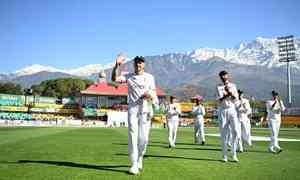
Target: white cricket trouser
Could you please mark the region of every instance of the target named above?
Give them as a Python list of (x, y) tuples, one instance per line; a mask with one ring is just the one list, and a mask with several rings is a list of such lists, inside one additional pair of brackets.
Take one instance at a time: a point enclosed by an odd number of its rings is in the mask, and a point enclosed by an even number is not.
[(169, 118), (168, 121), (168, 131), (169, 137), (168, 135), (169, 144), (171, 145), (175, 145), (176, 142), (177, 132), (179, 122), (179, 118), (177, 117), (171, 117), (173, 118)]
[(251, 135), (251, 126), (249, 118), (241, 118), (239, 119), (240, 125), (238, 129), (239, 133), (238, 131), (238, 145), (240, 150), (243, 151), (243, 145), (245, 145), (245, 144), (249, 146), (253, 145), (252, 144)]
[(274, 148), (280, 149), (279, 143), (278, 140), (278, 136), (281, 123), (281, 120), (279, 119), (272, 119), (268, 121), (269, 127), (269, 128), (271, 132), (270, 136), (271, 142), (269, 146), (270, 150), (274, 150)]
[(201, 118), (194, 118), (194, 135), (195, 143), (198, 144), (205, 141), (204, 123), (204, 121), (203, 117)]
[(229, 128), (231, 128), (232, 138), (232, 155), (236, 157), (237, 143), (238, 134), (237, 130), (238, 124), (238, 120), (237, 113), (235, 107), (230, 107), (232, 108), (227, 108), (225, 109), (221, 108), (220, 107), (218, 116), (219, 120), (219, 125), (221, 137), (221, 141), (223, 153), (223, 158), (227, 157), (227, 147), (229, 140), (229, 135), (230, 131)]
[(148, 115), (148, 113), (140, 113), (139, 108), (140, 110), (139, 105), (136, 105), (128, 108), (128, 144), (129, 154), (132, 164), (133, 165), (137, 165), (138, 159), (143, 156), (146, 152), (146, 148), (148, 143), (151, 124), (151, 120)]
[(231, 127), (229, 125), (227, 136), (226, 134), (227, 141), (227, 145), (230, 147), (232, 147), (232, 142), (233, 144), (232, 139)]

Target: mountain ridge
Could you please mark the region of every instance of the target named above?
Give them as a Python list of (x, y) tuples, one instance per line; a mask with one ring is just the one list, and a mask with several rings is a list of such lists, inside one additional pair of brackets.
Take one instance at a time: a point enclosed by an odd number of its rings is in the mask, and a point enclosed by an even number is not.
[[(278, 62), (278, 50), (276, 40), (258, 37), (253, 41), (240, 43), (238, 47), (223, 49), (203, 48), (197, 49), (191, 52), (177, 53), (171, 53), (153, 56), (145, 56), (146, 62), (146, 71), (151, 73), (155, 76), (156, 82), (159, 86), (167, 90), (178, 90), (182, 95), (183, 87), (198, 87), (206, 98), (213, 99), (216, 84), (219, 83), (218, 72), (222, 70), (226, 70), (230, 72), (232, 76), (232, 80), (251, 97), (261, 99), (265, 99), (269, 97), (269, 92), (273, 89), (278, 90), (282, 95), (286, 94), (286, 64)], [(12, 81), (20, 84), (24, 87), (29, 87), (33, 84), (37, 84), (44, 80), (51, 78), (66, 77), (77, 77), (90, 79), (96, 81), (99, 76), (99, 72), (106, 71), (109, 79), (110, 73), (114, 64), (113, 62), (106, 65), (96, 66), (91, 65), (91, 70), (85, 70), (83, 66), (80, 70), (81, 74), (75, 74), (76, 70), (71, 73), (63, 71), (57, 72), (49, 72), (45, 71), (19, 76), (15, 74), (8, 75), (0, 74), (0, 80), (5, 81)], [(300, 65), (300, 61), (291, 63), (292, 83), (292, 91), (297, 93), (300, 92)], [(133, 71), (132, 61), (127, 60), (125, 64), (120, 68), (127, 71)], [(298, 58), (300, 54), (300, 41), (296, 38), (296, 52)], [(300, 99), (294, 93), (295, 101), (300, 103)], [(43, 67), (37, 66), (38, 68), (43, 69)]]

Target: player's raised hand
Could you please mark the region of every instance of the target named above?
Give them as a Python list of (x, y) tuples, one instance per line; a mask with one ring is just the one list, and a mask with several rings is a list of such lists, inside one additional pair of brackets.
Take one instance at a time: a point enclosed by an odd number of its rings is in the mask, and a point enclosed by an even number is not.
[(116, 64), (120, 65), (123, 64), (126, 58), (126, 54), (122, 53), (119, 53), (117, 56), (116, 60)]

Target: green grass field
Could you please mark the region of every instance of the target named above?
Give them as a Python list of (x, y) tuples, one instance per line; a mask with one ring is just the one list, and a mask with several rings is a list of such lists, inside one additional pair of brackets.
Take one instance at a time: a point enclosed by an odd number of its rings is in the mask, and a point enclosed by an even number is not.
[[(113, 180), (124, 179), (160, 179), (164, 180), (185, 179), (202, 179), (204, 180), (215, 179), (241, 180), (239, 179), (257, 180), (300, 179), (300, 142), (279, 142), (284, 150), (281, 154), (272, 154), (267, 152), (267, 147), (270, 142), (259, 142), (255, 141), (250, 151), (239, 154), (240, 163), (229, 162), (227, 163), (221, 163), (221, 150), (219, 138), (207, 136), (207, 145), (203, 146), (193, 145), (193, 129), (189, 128), (183, 128), (179, 129), (176, 149), (167, 149), (167, 129), (151, 129), (150, 143), (144, 161), (144, 170), (140, 175), (134, 176), (127, 173), (129, 167), (129, 163), (127, 147), (127, 128), (48, 128), (26, 127), (16, 127), (14, 128), (0, 128), (0, 179), (6, 180), (17, 179), (39, 180), (44, 179), (56, 179), (60, 180), (67, 179), (74, 180), (79, 179), (83, 180), (90, 179), (109, 179)], [(280, 133), (280, 137), (300, 139), (300, 129), (282, 129)], [(266, 129), (254, 129), (252, 134), (257, 135), (268, 136), (270, 132)], [(206, 133), (215, 133), (219, 130), (215, 128), (207, 128)]]

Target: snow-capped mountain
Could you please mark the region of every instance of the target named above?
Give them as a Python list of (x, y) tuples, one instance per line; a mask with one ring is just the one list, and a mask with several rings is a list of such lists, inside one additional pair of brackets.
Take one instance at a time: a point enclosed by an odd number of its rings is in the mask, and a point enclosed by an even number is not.
[(30, 66), (29, 66), (22, 69), (18, 70), (13, 73), (12, 74), (16, 76), (21, 76), (30, 75), (41, 72), (45, 71), (48, 72), (63, 72), (63, 70), (60, 70), (56, 68), (49, 66), (45, 66), (37, 64), (35, 64)]
[[(267, 84), (271, 85), (276, 84), (280, 87), (285, 87), (286, 79), (286, 69), (285, 63), (280, 63), (278, 55), (278, 47), (276, 39), (258, 37), (254, 40), (249, 42), (243, 42), (233, 48), (220, 49), (208, 48), (203, 48), (197, 49), (191, 52), (183, 53), (171, 53), (162, 55), (146, 56), (146, 71), (154, 74), (158, 85), (164, 88), (174, 88), (184, 83), (190, 83), (211, 88), (214, 86), (213, 84), (218, 80), (215, 75), (221, 70), (226, 69), (233, 73), (234, 77), (240, 78), (239, 80), (246, 87), (251, 83), (251, 87), (256, 87), (256, 94), (262, 93), (267, 94), (263, 85)], [(96, 64), (88, 65), (73, 69), (59, 69), (51, 66), (33, 65), (9, 74), (0, 74), (0, 81), (11, 81), (22, 84), (25, 87), (29, 87), (33, 84), (37, 84), (44, 80), (61, 77), (81, 77), (96, 80), (99, 76), (99, 72), (106, 70), (109, 74), (109, 70), (114, 66), (114, 61), (105, 65)], [(292, 63), (292, 81), (300, 87), (300, 60)], [(295, 38), (296, 50), (296, 55), (300, 58), (300, 40)], [(125, 62), (127, 64), (125, 69), (132, 72), (131, 58), (127, 58)], [(111, 77), (108, 73), (106, 77)], [(212, 88), (208, 92), (212, 92)]]
[(64, 73), (70, 75), (83, 77), (87, 77), (93, 74), (98, 73), (101, 71), (102, 71), (103, 67), (101, 64), (94, 64), (88, 65), (73, 69), (65, 70), (67, 69), (60, 69), (53, 67), (49, 66), (45, 66), (37, 64), (36, 64), (29, 66), (19, 70), (18, 70), (11, 74), (17, 77), (31, 75), (42, 72), (50, 72), (54, 73), (55, 72), (60, 73)]
[(91, 64), (93, 65), (88, 65), (78, 68), (65, 71), (68, 74), (76, 76), (87, 77), (93, 74), (98, 73), (102, 71), (103, 67), (101, 64)]
[[(257, 37), (255, 41), (247, 42), (240, 43), (237, 47), (233, 48), (220, 49), (206, 48), (202, 48), (195, 50), (187, 54), (191, 57), (198, 61), (203, 61), (208, 60), (214, 57), (219, 57), (231, 63), (246, 65), (252, 65), (265, 66), (269, 68), (278, 67), (285, 65), (285, 63), (279, 63), (278, 47), (276, 39)], [(296, 56), (300, 57), (300, 49), (297, 47), (300, 47), (300, 39), (295, 39)], [(298, 62), (293, 62), (293, 66), (298, 69), (300, 69), (300, 61), (296, 61)]]
[[(251, 65), (264, 66), (270, 68), (279, 67), (285, 65), (285, 63), (280, 63), (278, 53), (278, 47), (276, 39), (258, 37), (253, 41), (240, 43), (239, 45), (233, 48), (218, 49), (212, 48), (200, 48), (188, 53), (171, 53), (170, 59), (172, 60), (172, 56), (183, 54), (190, 57), (193, 63), (198, 63), (202, 61), (207, 61), (216, 57), (221, 58), (227, 62), (236, 64), (245, 65)], [(103, 70), (113, 68), (114, 62), (104, 65), (98, 64), (94, 64), (88, 65), (73, 69), (59, 69), (54, 67), (35, 64), (16, 71), (9, 75), (17, 77), (28, 75), (30, 75), (45, 71), (46, 72), (56, 72), (63, 73), (74, 76), (87, 77), (98, 73)], [(295, 38), (296, 54), (299, 59), (300, 57), (300, 40)], [(293, 67), (300, 70), (300, 61), (292, 63)], [(131, 59), (127, 57), (126, 62), (127, 62)]]
[[(248, 94), (256, 98), (263, 99), (270, 96), (270, 90), (274, 89), (278, 90), (281, 94), (285, 94), (286, 90), (286, 68), (285, 63), (279, 63), (278, 48), (276, 39), (271, 39), (259, 37), (250, 42), (244, 42), (233, 48), (220, 49), (208, 48), (203, 48), (197, 49), (191, 52), (181, 53), (172, 53), (161, 55), (149, 56), (145, 56), (146, 61), (145, 70), (154, 75), (157, 85), (165, 89), (169, 89), (172, 94), (176, 88), (184, 92), (190, 90), (184, 90), (179, 87), (190, 87), (189, 84), (200, 89), (202, 94), (207, 98), (214, 98), (215, 85), (219, 82), (218, 73), (222, 70), (227, 70), (231, 73), (233, 81)], [(38, 65), (33, 65), (9, 74), (0, 74), (0, 81), (11, 81), (20, 84), (24, 87), (30, 87), (34, 84), (38, 84), (45, 80), (64, 77), (81, 77), (93, 80), (97, 80), (101, 71), (105, 70), (109, 79), (111, 70), (114, 65), (113, 60), (111, 63), (104, 65), (97, 64), (84, 66), (73, 69), (58, 69), (53, 67)], [(292, 63), (291, 69), (293, 86), (292, 90), (294, 94), (300, 94), (300, 60)], [(127, 58), (123, 67), (123, 71), (128, 71), (132, 72), (133, 68), (131, 58)], [(300, 58), (300, 39), (295, 39), (296, 49), (296, 55)], [(300, 106), (300, 96), (296, 95), (295, 100)]]
[[(50, 66), (45, 66), (38, 64), (31, 65), (19, 70), (9, 74), (10, 76), (14, 77), (18, 77), (31, 75), (36, 74), (42, 72), (61, 73), (63, 73), (69, 75), (83, 77), (88, 77), (92, 75), (97, 74), (103, 70), (112, 68), (114, 66), (114, 62), (104, 65), (98, 64), (92, 64), (83, 66), (78, 68), (72, 69), (60, 69)], [(5, 74), (0, 74), (0, 80), (5, 78), (1, 77), (6, 75)], [(127, 58), (125, 61), (125, 63), (131, 60), (132, 59)]]

